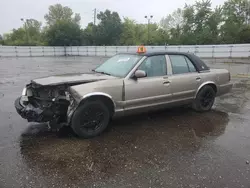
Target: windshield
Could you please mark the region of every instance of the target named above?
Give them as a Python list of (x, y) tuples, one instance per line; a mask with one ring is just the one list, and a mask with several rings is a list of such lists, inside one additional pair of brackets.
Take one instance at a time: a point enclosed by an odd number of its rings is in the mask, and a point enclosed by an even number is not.
[(97, 72), (114, 76), (121, 77), (125, 77), (131, 70), (142, 57), (142, 56), (127, 54), (120, 54), (112, 57), (95, 69), (94, 71)]

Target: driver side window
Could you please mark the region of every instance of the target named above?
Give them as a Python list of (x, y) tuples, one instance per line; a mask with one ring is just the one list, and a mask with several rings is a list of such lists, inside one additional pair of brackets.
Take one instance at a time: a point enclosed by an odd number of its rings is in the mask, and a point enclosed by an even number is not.
[(166, 60), (164, 55), (160, 55), (156, 56), (152, 56), (147, 58), (138, 68), (138, 70), (142, 70), (146, 72), (146, 77), (150, 77), (165, 76), (167, 73), (167, 69)]

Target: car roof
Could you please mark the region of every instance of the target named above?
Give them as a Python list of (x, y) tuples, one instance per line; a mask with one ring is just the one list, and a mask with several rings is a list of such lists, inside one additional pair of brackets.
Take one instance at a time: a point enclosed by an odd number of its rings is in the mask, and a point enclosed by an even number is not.
[(193, 53), (181, 52), (176, 52), (172, 51), (174, 52), (166, 51), (157, 51), (159, 52), (154, 52), (138, 53), (131, 53), (127, 52), (123, 53), (118, 53), (121, 54), (129, 54), (133, 55), (148, 56), (163, 55), (186, 55), (186, 56), (191, 54)]

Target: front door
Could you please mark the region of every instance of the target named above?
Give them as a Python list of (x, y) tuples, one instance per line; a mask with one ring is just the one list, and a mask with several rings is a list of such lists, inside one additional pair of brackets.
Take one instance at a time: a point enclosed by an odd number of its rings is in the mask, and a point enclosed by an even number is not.
[(172, 75), (168, 77), (169, 80), (171, 84), (171, 89), (173, 103), (174, 102), (182, 101), (187, 102), (193, 100), (193, 99), (200, 84), (201, 80), (200, 76), (192, 62), (185, 56), (183, 55), (170, 55), (166, 57), (170, 62), (169, 61), (172, 71)]
[(142, 78), (134, 79), (128, 79), (124, 81), (125, 89), (125, 113), (133, 112), (135, 111), (140, 112), (149, 110), (152, 108), (157, 108), (165, 103), (171, 99), (170, 84), (166, 79), (167, 75), (167, 67), (165, 55), (158, 55), (156, 56), (151, 56), (144, 60), (138, 68), (137, 70), (142, 70), (146, 72), (146, 77)]

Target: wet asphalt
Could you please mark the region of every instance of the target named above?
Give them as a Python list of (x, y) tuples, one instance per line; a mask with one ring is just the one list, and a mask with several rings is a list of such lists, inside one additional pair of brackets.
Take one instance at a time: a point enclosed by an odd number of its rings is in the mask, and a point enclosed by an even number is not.
[(57, 187), (63, 188), (68, 187), (106, 187), (110, 188), (117, 187), (203, 187), (227, 188), (250, 187), (250, 83), (248, 71), (250, 65), (238, 64), (228, 64), (210, 63), (211, 67), (224, 67), (231, 70), (234, 84), (233, 92), (218, 98), (212, 111), (205, 113), (198, 113), (186, 108), (179, 108), (124, 118), (113, 121), (107, 131), (99, 137), (87, 140), (77, 138), (68, 128), (57, 132), (50, 132), (45, 124), (28, 123), (16, 113), (13, 104), (15, 99), (20, 95), (23, 88), (32, 78), (56, 74), (84, 72), (97, 66), (105, 58), (77, 57), (59, 58), (24, 58), (0, 59), (0, 181), (0, 188)]

